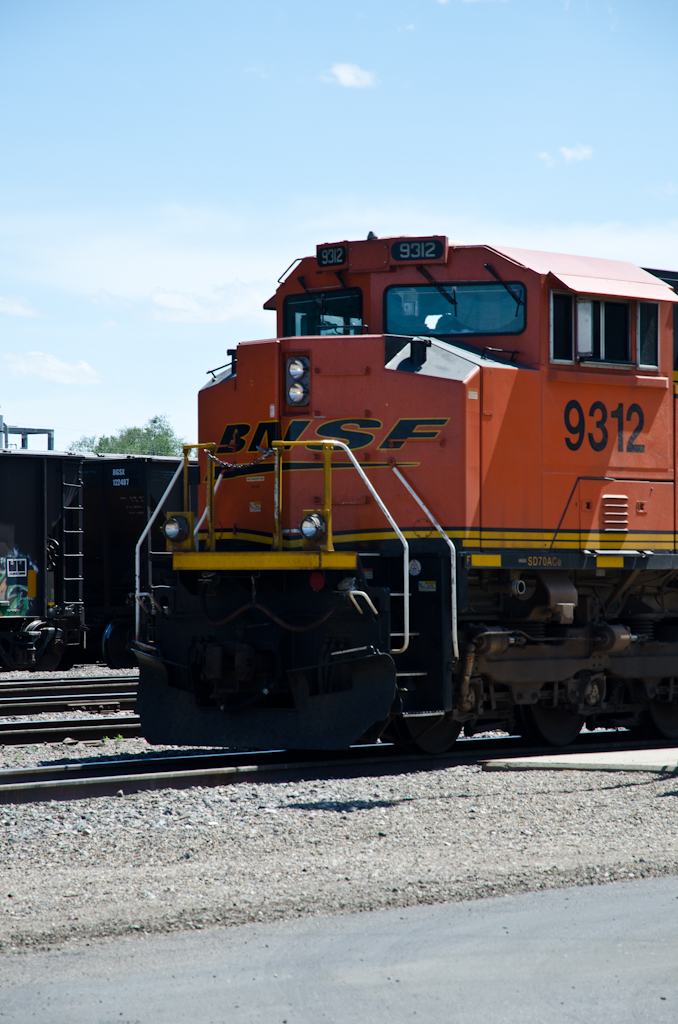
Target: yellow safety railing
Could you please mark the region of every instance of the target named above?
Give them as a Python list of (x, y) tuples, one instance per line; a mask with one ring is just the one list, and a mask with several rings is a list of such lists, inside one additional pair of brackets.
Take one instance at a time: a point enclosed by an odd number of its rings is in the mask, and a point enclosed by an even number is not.
[(322, 549), (328, 551), (334, 551), (332, 528), (332, 453), (337, 444), (333, 440), (311, 442), (305, 441), (272, 441), (271, 446), (274, 451), (274, 518), (273, 551), (283, 551), (282, 522), (282, 457), (285, 449), (293, 446), (322, 448), (323, 460), (323, 503), (322, 512), (325, 522), (325, 538), (321, 545)]
[[(206, 507), (195, 529), (196, 540), (199, 535), (199, 529), (206, 517), (208, 521), (208, 535), (205, 550), (216, 551), (216, 540), (214, 528), (214, 496), (215, 492), (214, 471), (214, 462), (208, 457), (207, 462), (206, 495)], [(188, 469), (190, 451), (203, 449), (213, 455), (217, 447), (215, 441), (183, 445), (183, 496), (184, 510), (188, 511), (190, 507), (189, 480)]]
[[(403, 643), (400, 648), (391, 650), (393, 654), (403, 653), (408, 647), (410, 636), (409, 545), (402, 531), (348, 445), (337, 439), (315, 439), (311, 441), (271, 441), (274, 458), (274, 526), (272, 550), (268, 552), (216, 552), (216, 538), (214, 528), (214, 497), (222, 478), (214, 479), (214, 465), (217, 460), (208, 457), (206, 499), (206, 507), (193, 533), (196, 539), (203, 521), (208, 518), (208, 535), (205, 551), (192, 550), (188, 551), (174, 551), (173, 568), (190, 570), (222, 568), (226, 570), (335, 568), (340, 569), (356, 569), (356, 552), (335, 552), (332, 529), (332, 452), (336, 449), (343, 451), (363, 481), (392, 528), (402, 547), (403, 596)], [(283, 457), (285, 450), (293, 447), (305, 447), (322, 451), (323, 465), (323, 498), (322, 513), (325, 524), (324, 535), (315, 549), (302, 552), (283, 552), (282, 502)], [(201, 449), (213, 456), (217, 444), (211, 442), (183, 445), (184, 505), (187, 512), (189, 507), (188, 466), (188, 455), (191, 450)], [(305, 515), (319, 513), (319, 509), (305, 510)], [(151, 527), (149, 522), (139, 544)], [(314, 557), (318, 562), (310, 564)], [(178, 478), (179, 468), (174, 479)]]

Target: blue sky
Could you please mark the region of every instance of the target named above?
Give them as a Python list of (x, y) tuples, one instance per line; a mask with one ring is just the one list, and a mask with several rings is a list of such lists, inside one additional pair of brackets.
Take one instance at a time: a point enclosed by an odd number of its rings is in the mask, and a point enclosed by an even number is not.
[(226, 349), (243, 340), (274, 335), (274, 315), (260, 310), (286, 266), (322, 242), (378, 234), (442, 233), (457, 241), (505, 244), (632, 260), (642, 265), (678, 269), (677, 3), (672, 0), (359, 0), (96, 0), (0, 0), (0, 413), (12, 424), (56, 427), (58, 448), (83, 434), (106, 433), (163, 413), (187, 440), (196, 437), (196, 395), (208, 369), (226, 361)]

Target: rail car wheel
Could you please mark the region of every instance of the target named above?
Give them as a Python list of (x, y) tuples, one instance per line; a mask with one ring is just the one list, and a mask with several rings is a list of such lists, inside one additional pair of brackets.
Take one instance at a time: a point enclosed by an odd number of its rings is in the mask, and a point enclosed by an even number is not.
[(134, 668), (138, 665), (135, 656), (128, 650), (127, 645), (134, 637), (132, 620), (122, 619), (114, 619), (107, 625), (102, 638), (102, 652), (104, 661), (109, 668), (114, 669)]
[(674, 701), (668, 702), (663, 702), (653, 699), (648, 702), (645, 723), (650, 732), (663, 738), (674, 740), (678, 739), (678, 703)]
[[(66, 646), (63, 635), (62, 630), (56, 630), (54, 635), (45, 648), (37, 663), (34, 665), (34, 671), (54, 671), (58, 668), (63, 668), (66, 655)], [(42, 629), (49, 628), (48, 622), (36, 621), (27, 626), (27, 632), (39, 633)]]
[(573, 742), (580, 733), (584, 720), (584, 716), (554, 708), (542, 707), (538, 705), (525, 705), (519, 708), (520, 714), (519, 723), (521, 735), (532, 742), (547, 744), (553, 746), (564, 746)]
[(441, 754), (447, 752), (454, 744), (461, 731), (462, 724), (445, 715), (406, 717), (399, 716), (392, 725), (390, 731), (396, 745), (413, 752), (433, 754)]

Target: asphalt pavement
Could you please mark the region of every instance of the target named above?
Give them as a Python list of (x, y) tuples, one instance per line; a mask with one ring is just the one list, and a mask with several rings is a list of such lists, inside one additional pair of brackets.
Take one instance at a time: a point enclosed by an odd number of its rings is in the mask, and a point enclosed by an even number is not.
[(678, 878), (664, 878), (447, 904), (166, 935), (133, 936), (60, 951), (6, 954), (0, 963), (0, 1023), (20, 1024), (344, 1024), (610, 1024), (675, 1024), (678, 1020)]

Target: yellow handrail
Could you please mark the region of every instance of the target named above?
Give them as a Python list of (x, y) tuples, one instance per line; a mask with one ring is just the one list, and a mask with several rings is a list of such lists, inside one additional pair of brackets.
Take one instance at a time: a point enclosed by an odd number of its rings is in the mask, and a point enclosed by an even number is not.
[[(214, 462), (208, 457), (207, 463), (206, 498), (206, 508), (208, 512), (208, 536), (205, 550), (216, 551), (216, 540), (214, 528)], [(188, 468), (189, 454), (192, 450), (201, 449), (214, 454), (217, 447), (215, 441), (183, 445), (183, 468), (184, 510), (188, 511), (190, 507)], [(199, 544), (199, 537), (197, 543)]]
[(332, 451), (336, 446), (334, 440), (308, 441), (274, 441), (270, 443), (274, 451), (274, 518), (273, 551), (283, 551), (282, 524), (282, 455), (285, 449), (292, 446), (313, 447), (322, 447), (323, 453), (323, 507), (322, 511), (326, 525), (325, 540), (321, 545), (322, 549), (334, 552), (332, 528)]

